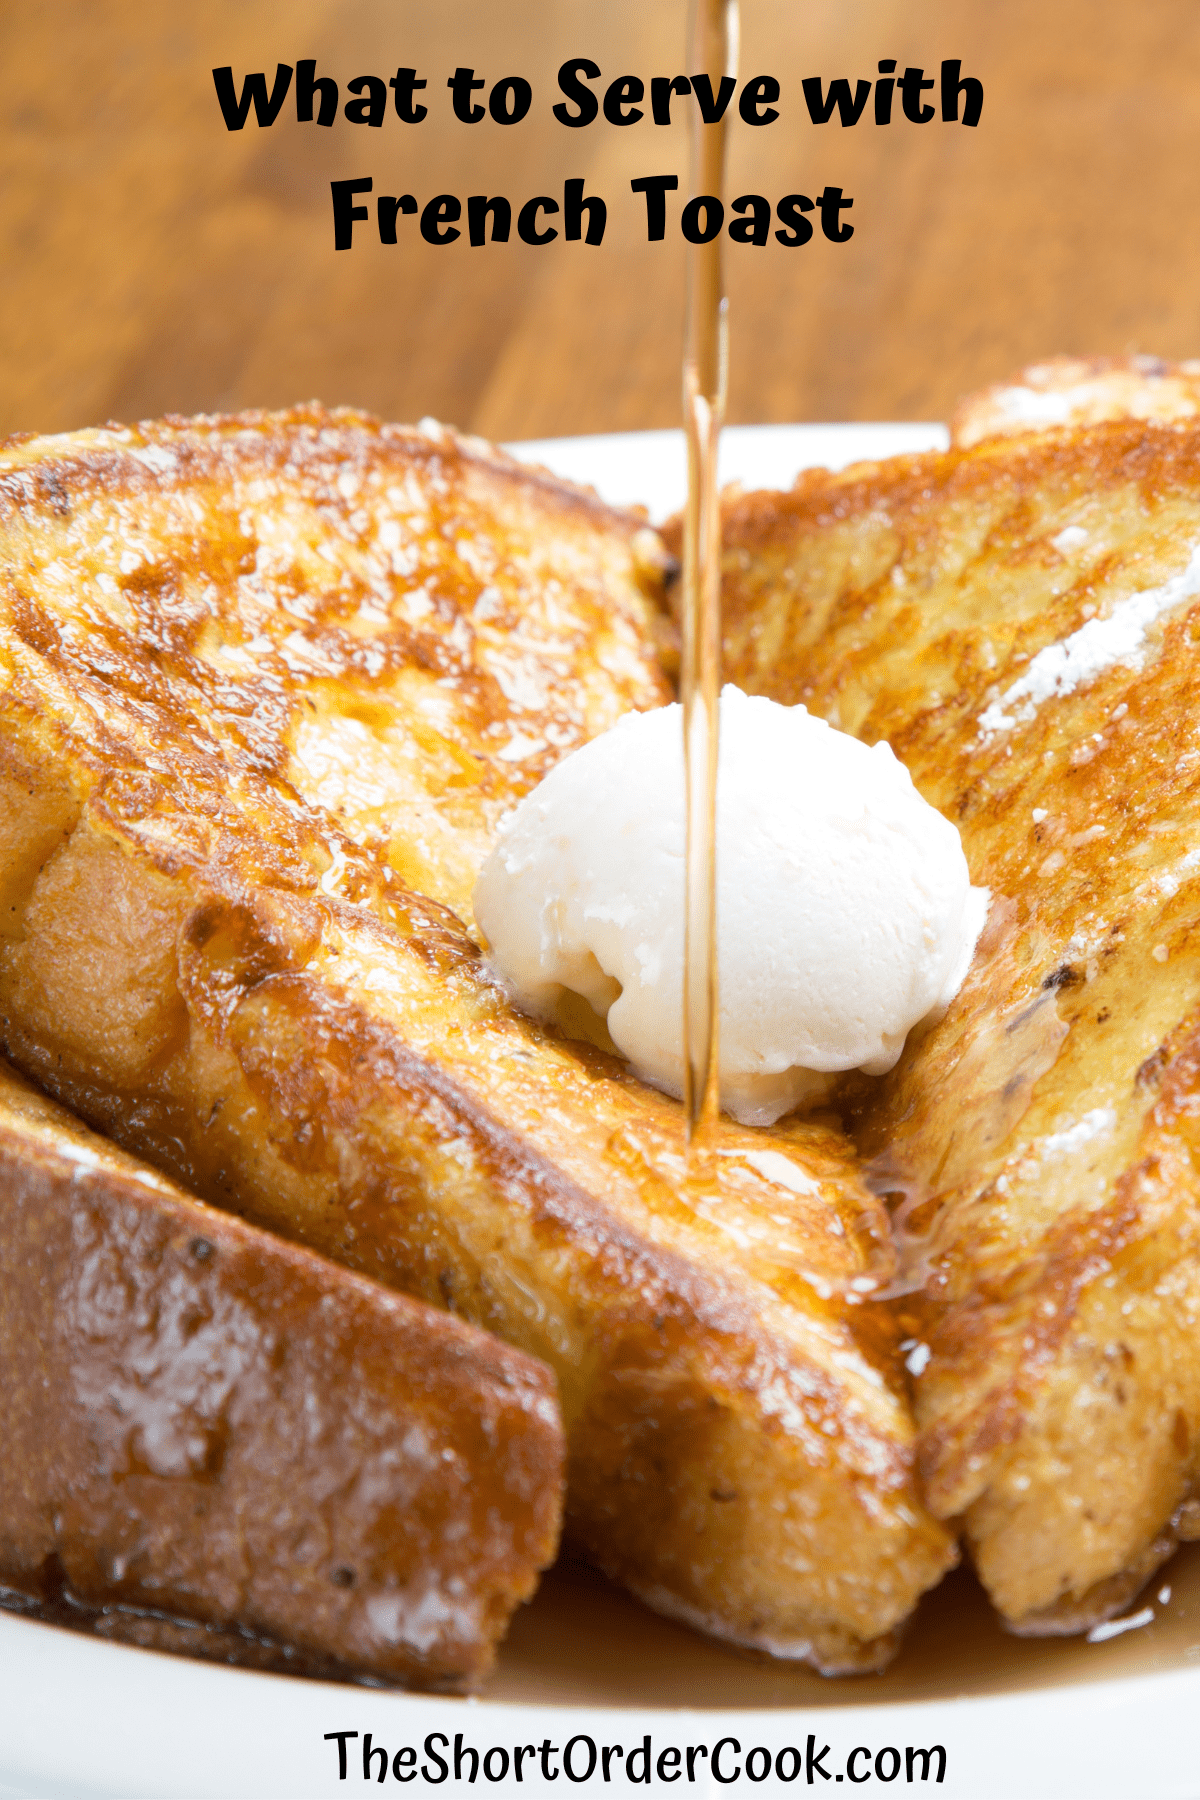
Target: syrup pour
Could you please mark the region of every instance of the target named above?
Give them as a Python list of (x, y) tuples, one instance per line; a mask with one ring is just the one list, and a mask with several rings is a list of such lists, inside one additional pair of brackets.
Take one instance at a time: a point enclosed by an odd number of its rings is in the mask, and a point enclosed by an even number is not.
[[(717, 480), (717, 452), (726, 399), (728, 330), (721, 231), (704, 244), (689, 244), (686, 335), (683, 368), (683, 413), (688, 452), (688, 497), (683, 536), (683, 635), (682, 680), (686, 797), (686, 886), (684, 952), (683, 1033), (686, 1056), (685, 1098), (689, 1146), (701, 1128), (715, 1121), (719, 1110), (715, 828), (719, 727), (720, 643), (720, 526)], [(707, 75), (715, 96), (724, 76), (736, 77), (738, 50), (738, 0), (690, 0), (688, 70)], [(722, 197), (727, 113), (717, 123), (704, 124), (697, 104), (691, 108), (690, 196)]]

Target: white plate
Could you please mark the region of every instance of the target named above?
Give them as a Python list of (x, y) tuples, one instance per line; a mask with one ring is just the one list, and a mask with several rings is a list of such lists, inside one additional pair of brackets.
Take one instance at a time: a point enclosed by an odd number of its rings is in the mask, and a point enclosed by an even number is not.
[[(948, 432), (942, 424), (901, 422), (742, 426), (728, 427), (721, 435), (718, 479), (724, 484), (736, 481), (748, 488), (787, 488), (799, 470), (808, 466), (839, 469), (855, 461), (947, 446)], [(612, 505), (643, 504), (656, 524), (683, 506), (686, 496), (686, 449), (681, 429), (531, 441), (504, 446), (522, 461), (541, 464), (563, 476), (592, 485)]]
[[(378, 1787), (378, 1747), (418, 1750), (413, 1795), (437, 1791), (437, 1765), (423, 1751), (429, 1733), (496, 1755), (474, 1784), (445, 1781), (445, 1792), (527, 1796), (633, 1791), (614, 1756), (611, 1782), (546, 1782), (527, 1756), (520, 1785), (501, 1773), (500, 1749), (588, 1738), (631, 1751), (651, 1738), (651, 1789), (665, 1790), (655, 1767), (663, 1750), (738, 1740), (721, 1752), (719, 1783), (700, 1756), (672, 1792), (793, 1794), (856, 1784), (871, 1792), (931, 1792), (972, 1800), (1198, 1800), (1200, 1783), (1200, 1552), (1182, 1552), (1120, 1630), (1099, 1641), (1022, 1642), (1003, 1636), (970, 1576), (955, 1574), (922, 1606), (903, 1653), (884, 1677), (825, 1683), (804, 1670), (749, 1662), (642, 1610), (588, 1571), (569, 1565), (553, 1573), (513, 1626), (495, 1677), (477, 1700), (431, 1698), (258, 1674), (127, 1648), (0, 1613), (0, 1797), (298, 1796), (362, 1793), (364, 1737), (372, 1734), (371, 1791)], [(723, 444), (722, 479), (783, 488), (806, 464), (827, 466), (944, 444), (944, 428), (924, 424), (735, 427)], [(544, 441), (513, 447), (520, 456), (591, 483), (612, 502), (643, 501), (658, 519), (683, 503), (683, 451), (679, 432)], [(792, 1781), (749, 1781), (746, 1754), (760, 1745), (791, 1771), (790, 1745), (804, 1758), (811, 1737), (819, 1763)], [(921, 1782), (919, 1758), (906, 1780), (905, 1751), (938, 1746), (946, 1752), (945, 1780)], [(347, 1778), (340, 1780), (338, 1732), (347, 1733)], [(572, 1752), (576, 1775), (587, 1763), (583, 1741)]]

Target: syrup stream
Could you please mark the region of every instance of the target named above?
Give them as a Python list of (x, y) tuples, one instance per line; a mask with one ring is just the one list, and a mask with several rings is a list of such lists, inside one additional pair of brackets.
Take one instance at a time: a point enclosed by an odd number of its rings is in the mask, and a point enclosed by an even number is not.
[[(688, 247), (687, 314), (683, 375), (683, 413), (688, 452), (688, 497), (684, 528), (682, 690), (686, 793), (686, 884), (684, 954), (683, 1031), (686, 1056), (685, 1097), (689, 1146), (701, 1126), (715, 1121), (719, 1108), (715, 809), (719, 730), (720, 640), (720, 526), (717, 481), (717, 452), (726, 399), (728, 327), (721, 232), (708, 243)], [(736, 76), (738, 49), (737, 0), (691, 0), (688, 38), (689, 72), (707, 74), (715, 95), (723, 75)], [(704, 124), (697, 104), (692, 106), (689, 196), (722, 196), (727, 114), (716, 124)]]

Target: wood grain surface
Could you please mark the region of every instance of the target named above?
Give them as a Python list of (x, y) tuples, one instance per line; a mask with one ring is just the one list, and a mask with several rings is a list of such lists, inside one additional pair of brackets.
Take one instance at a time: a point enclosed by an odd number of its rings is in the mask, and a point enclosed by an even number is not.
[[(684, 257), (675, 201), (665, 241), (649, 244), (633, 176), (687, 171), (683, 124), (565, 129), (551, 115), (560, 63), (587, 55), (609, 79), (681, 72), (685, 0), (305, 0), (29, 0), (0, 6), (0, 430), (65, 429), (103, 420), (320, 399), (412, 420), (427, 412), (501, 439), (675, 424)], [(742, 0), (743, 72), (781, 80), (780, 119), (760, 130), (734, 125), (729, 193), (811, 194), (835, 184), (854, 197), (850, 242), (730, 247), (732, 422), (944, 417), (958, 394), (1050, 352), (1200, 354), (1200, 10), (1186, 0), (852, 0), (844, 5)], [(579, 175), (610, 207), (604, 243), (430, 245), (402, 218), (396, 247), (380, 245), (372, 217), (349, 252), (334, 252), (329, 181), (371, 174), (377, 193), (506, 194), (516, 205)], [(229, 63), (237, 76), (308, 57), (339, 82), (412, 64), (429, 79), (421, 125), (299, 124), (292, 94), (273, 127), (225, 131), (209, 71)], [(881, 56), (934, 71), (949, 56), (985, 83), (980, 125), (906, 122), (813, 125), (802, 98), (804, 76), (874, 78)], [(520, 73), (534, 85), (533, 107), (519, 125), (455, 121), (444, 81), (460, 63), (493, 80)]]

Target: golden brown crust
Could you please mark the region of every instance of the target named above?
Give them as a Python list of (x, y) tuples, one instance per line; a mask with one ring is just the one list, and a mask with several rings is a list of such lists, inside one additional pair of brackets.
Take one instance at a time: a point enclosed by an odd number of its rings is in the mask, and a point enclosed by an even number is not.
[(0, 1359), (7, 1373), (0, 1397), (0, 1584), (61, 1611), (61, 1599), (107, 1617), (110, 1634), (272, 1666), (333, 1667), (387, 1681), (456, 1686), (484, 1675), (514, 1608), (529, 1596), (558, 1545), (565, 1452), (553, 1378), (544, 1366), (479, 1331), (204, 1205), (83, 1127), (0, 1064)]
[(1162, 423), (1192, 420), (1200, 413), (1200, 361), (1173, 363), (1150, 355), (1135, 355), (1124, 357), (1055, 357), (1023, 368), (1012, 378), (967, 395), (959, 401), (950, 420), (951, 445), (965, 449), (991, 436), (1010, 436), (1063, 427), (1073, 428), (1117, 419), (1145, 419)]
[[(0, 527), (4, 534), (5, 599), (16, 631), (37, 655), (86, 658), (90, 670), (158, 717), (219, 747), (232, 769), (295, 788), (405, 881), (470, 918), (469, 893), (495, 823), (558, 759), (630, 709), (659, 705), (670, 695), (649, 645), (661, 581), (657, 540), (640, 519), (430, 421), (423, 429), (384, 425), (363, 414), (310, 407), (21, 440), (0, 448)], [(125, 724), (135, 758), (140, 735), (132, 719)]]
[[(533, 734), (558, 754), (629, 706), (664, 697), (647, 636), (657, 557), (635, 520), (453, 441), (305, 411), (299, 415), (142, 428), (127, 441), (47, 440), (9, 453), (15, 503), (0, 543), (0, 591), (9, 610), (0, 639), (0, 840), (23, 845), (36, 824), (45, 861), (26, 855), (0, 900), (12, 922), (0, 959), (0, 1011), (9, 1052), (77, 1110), (208, 1198), (493, 1329), (555, 1366), (570, 1438), (570, 1527), (597, 1560), (645, 1596), (733, 1638), (834, 1668), (878, 1665), (916, 1598), (955, 1557), (951, 1536), (920, 1505), (896, 1327), (853, 1288), (890, 1272), (887, 1221), (839, 1132), (813, 1121), (762, 1134), (725, 1125), (697, 1179), (685, 1185), (681, 1112), (605, 1056), (513, 1015), (456, 915), (495, 813), (534, 779), (542, 751), (518, 766), (501, 752)], [(392, 833), (331, 802), (331, 767), (346, 795), (366, 766)], [(364, 613), (362, 538), (395, 540)], [(441, 768), (439, 743), (457, 772), (411, 805), (410, 771)], [(122, 577), (117, 537), (143, 559)]]
[[(924, 1299), (910, 1299), (910, 1330), (932, 1349), (916, 1391), (927, 1496), (940, 1517), (964, 1513), (975, 1559), (999, 1607), (1014, 1622), (1091, 1621), (1127, 1594), (1129, 1571), (1148, 1573), (1195, 1478), (1200, 1406), (1192, 1347), (1200, 1286), (1189, 1131), (1197, 1081), (1188, 1022), (1200, 1000), (1200, 884), (1193, 825), (1200, 803), (1200, 669), (1193, 646), (1200, 615), (1186, 570), (1200, 539), (1200, 429), (1117, 423), (800, 479), (793, 494), (736, 499), (726, 510), (727, 674), (747, 688), (809, 707), (869, 740), (888, 737), (924, 794), (960, 827), (974, 879), (997, 895), (988, 938), (949, 1014), (873, 1092), (860, 1089), (859, 1142), (877, 1161), (875, 1185), (906, 1196), (915, 1277), (929, 1269)], [(1094, 629), (1138, 594), (1150, 594), (1109, 660)], [(1152, 594), (1176, 579), (1158, 612)]]

